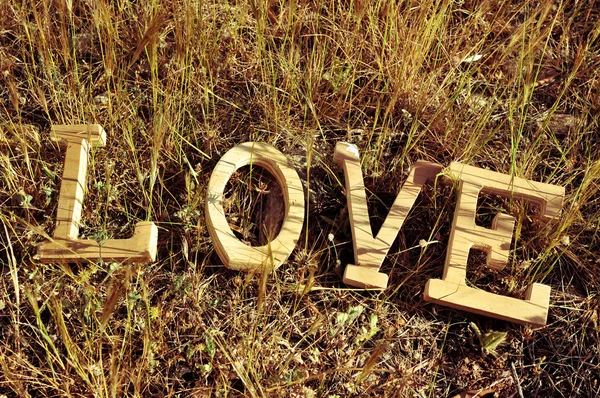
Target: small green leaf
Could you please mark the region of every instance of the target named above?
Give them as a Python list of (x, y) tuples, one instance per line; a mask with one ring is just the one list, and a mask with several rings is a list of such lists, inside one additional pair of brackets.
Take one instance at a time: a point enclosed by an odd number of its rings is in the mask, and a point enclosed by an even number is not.
[(211, 360), (213, 359), (216, 352), (216, 349), (214, 341), (210, 335), (209, 334), (205, 334), (205, 350), (206, 352), (209, 356)]
[(507, 332), (492, 331), (484, 334), (483, 339), (482, 345), (484, 352), (494, 355), (496, 355), (495, 351), (498, 346), (506, 341)]
[(49, 187), (45, 186), (42, 186), (42, 190), (43, 190), (46, 196), (45, 202), (46, 206), (50, 204), (52, 195), (53, 193), (53, 189)]
[(26, 209), (31, 207), (31, 202), (33, 198), (31, 195), (27, 194), (24, 190), (20, 190), (18, 193), (19, 199), (19, 204), (22, 208), (26, 208)]
[(202, 364), (204, 365), (200, 365), (199, 369), (201, 373), (206, 374), (211, 372), (212, 370), (212, 365), (210, 364)]
[(352, 321), (359, 317), (362, 313), (364, 311), (364, 307), (362, 306), (357, 306), (353, 307), (351, 306), (348, 310), (348, 317), (350, 321)]
[(348, 321), (349, 317), (348, 313), (342, 312), (338, 312), (336, 316), (336, 323), (340, 326), (342, 326)]
[(127, 297), (130, 304), (131, 305), (141, 298), (141, 296), (139, 293), (135, 292), (130, 292)]
[(47, 177), (53, 180), (57, 179), (56, 178), (56, 173), (55, 173), (49, 169), (46, 165), (42, 163), (42, 168)]
[(496, 356), (496, 351), (497, 347), (506, 341), (507, 337), (507, 332), (491, 331), (486, 333), (482, 333), (475, 323), (471, 322), (470, 325), (473, 329), (478, 338), (482, 351), (485, 355), (489, 354)]
[(371, 314), (370, 319), (370, 327), (371, 329), (375, 329), (378, 321), (378, 319), (377, 315), (373, 314)]

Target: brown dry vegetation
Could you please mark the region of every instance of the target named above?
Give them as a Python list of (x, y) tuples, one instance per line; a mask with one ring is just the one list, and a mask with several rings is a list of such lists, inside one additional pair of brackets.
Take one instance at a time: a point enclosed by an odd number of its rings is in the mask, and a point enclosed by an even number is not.
[[(593, 1), (327, 1), (213, 2), (198, 0), (140, 1), (2, 0), (0, 12), (0, 396), (270, 396), (321, 397), (364, 396), (450, 396), (465, 390), (491, 389), (497, 396), (599, 396), (600, 176), (600, 5)], [(425, 189), (382, 267), (390, 276), (390, 287), (383, 293), (355, 291), (340, 283), (343, 267), (353, 259), (341, 170), (333, 164), (333, 146), (341, 139), (358, 144), (376, 229), (416, 159), (464, 163), (567, 187), (562, 220), (545, 225), (535, 217), (536, 210), (523, 203), (484, 196), (479, 221), (485, 226), (499, 210), (515, 215), (518, 227), (509, 266), (502, 273), (486, 270), (481, 256), (474, 252), (470, 266), (470, 283), (492, 292), (519, 297), (531, 281), (553, 286), (548, 326), (535, 330), (425, 303), (421, 295), (427, 279), (441, 277), (454, 207), (454, 188), (442, 183)], [(232, 146), (249, 140), (270, 142), (289, 157), (305, 183), (308, 222), (291, 260), (261, 283), (261, 277), (226, 270), (214, 252), (204, 222), (205, 188), (215, 163)], [(160, 228), (158, 260), (150, 264), (41, 265), (34, 260), (35, 245), (52, 233), (64, 153), (48, 138), (51, 124), (100, 123), (109, 134), (107, 147), (94, 153), (90, 168), (81, 236), (97, 239), (129, 237), (137, 220), (153, 220)], [(261, 241), (262, 210), (277, 201), (278, 191), (268, 173), (250, 175), (242, 169), (230, 185), (227, 213), (234, 229), (251, 242)], [(507, 332), (496, 348), (479, 339), (471, 321), (484, 333)], [(420, 248), (419, 240), (438, 241)]]

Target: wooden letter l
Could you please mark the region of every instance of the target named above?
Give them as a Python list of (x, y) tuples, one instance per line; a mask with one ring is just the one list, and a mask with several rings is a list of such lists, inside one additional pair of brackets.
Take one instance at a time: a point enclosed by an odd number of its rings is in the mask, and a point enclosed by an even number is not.
[(37, 259), (44, 263), (92, 262), (100, 260), (107, 262), (143, 262), (152, 261), (156, 258), (158, 230), (154, 222), (140, 222), (136, 224), (133, 237), (126, 239), (111, 239), (103, 242), (87, 239), (78, 239), (80, 222), (86, 182), (88, 158), (90, 146), (104, 147), (106, 143), (106, 133), (100, 125), (91, 124), (89, 125), (61, 125), (53, 126), (51, 133), (53, 139), (57, 141), (62, 148), (66, 148), (63, 176), (59, 195), (55, 229), (52, 240), (44, 242), (38, 247)]

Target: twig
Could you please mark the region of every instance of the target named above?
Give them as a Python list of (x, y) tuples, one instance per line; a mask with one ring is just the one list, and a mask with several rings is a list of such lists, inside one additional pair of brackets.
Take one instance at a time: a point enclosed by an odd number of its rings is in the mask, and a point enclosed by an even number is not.
[(520, 382), (518, 377), (514, 363), (515, 362), (511, 362), (511, 367), (514, 379), (517, 386), (518, 393), (520, 398), (524, 398), (523, 392), (521, 386), (520, 387)]

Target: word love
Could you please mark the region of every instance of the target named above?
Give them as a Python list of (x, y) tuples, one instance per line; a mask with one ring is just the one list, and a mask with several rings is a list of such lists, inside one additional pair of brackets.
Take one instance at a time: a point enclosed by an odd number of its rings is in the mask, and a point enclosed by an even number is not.
[[(304, 223), (305, 207), (304, 190), (298, 174), (281, 152), (266, 143), (247, 142), (232, 148), (218, 162), (210, 178), (206, 203), (206, 219), (209, 233), (219, 257), (227, 268), (256, 272), (270, 272), (285, 262), (297, 244)], [(540, 216), (548, 219), (557, 218), (561, 211), (565, 189), (561, 187), (510, 176), (453, 162), (446, 170), (458, 184), (458, 196), (442, 279), (430, 279), (425, 286), (424, 300), (455, 308), (517, 323), (539, 326), (546, 325), (551, 287), (536, 283), (528, 286), (524, 300), (495, 294), (468, 286), (466, 282), (468, 256), (471, 249), (484, 250), (487, 255), (487, 266), (499, 270), (507, 265), (515, 220), (512, 216), (500, 213), (495, 216), (491, 229), (475, 225), (477, 201), (481, 192), (533, 202), (540, 208)], [(106, 146), (106, 133), (100, 125), (53, 126), (52, 136), (66, 151), (65, 162), (56, 218), (56, 226), (52, 239), (40, 245), (37, 258), (44, 263), (90, 262), (101, 260), (109, 262), (148, 262), (156, 259), (158, 230), (154, 222), (141, 222), (136, 225), (134, 235), (128, 239), (109, 240), (102, 242), (78, 238), (87, 171), (88, 156), (91, 147)], [(335, 148), (334, 161), (343, 168), (352, 234), (355, 263), (347, 265), (343, 280), (348, 285), (365, 288), (386, 289), (389, 277), (380, 271), (380, 267), (425, 183), (436, 178), (443, 169), (442, 165), (421, 161), (416, 162), (395, 200), (379, 232), (374, 236), (371, 229), (365, 189), (358, 150), (354, 145), (341, 142)], [(283, 192), (285, 215), (278, 237), (263, 246), (249, 246), (238, 239), (228, 225), (222, 204), (225, 187), (234, 172), (245, 165), (262, 166), (275, 177)]]

